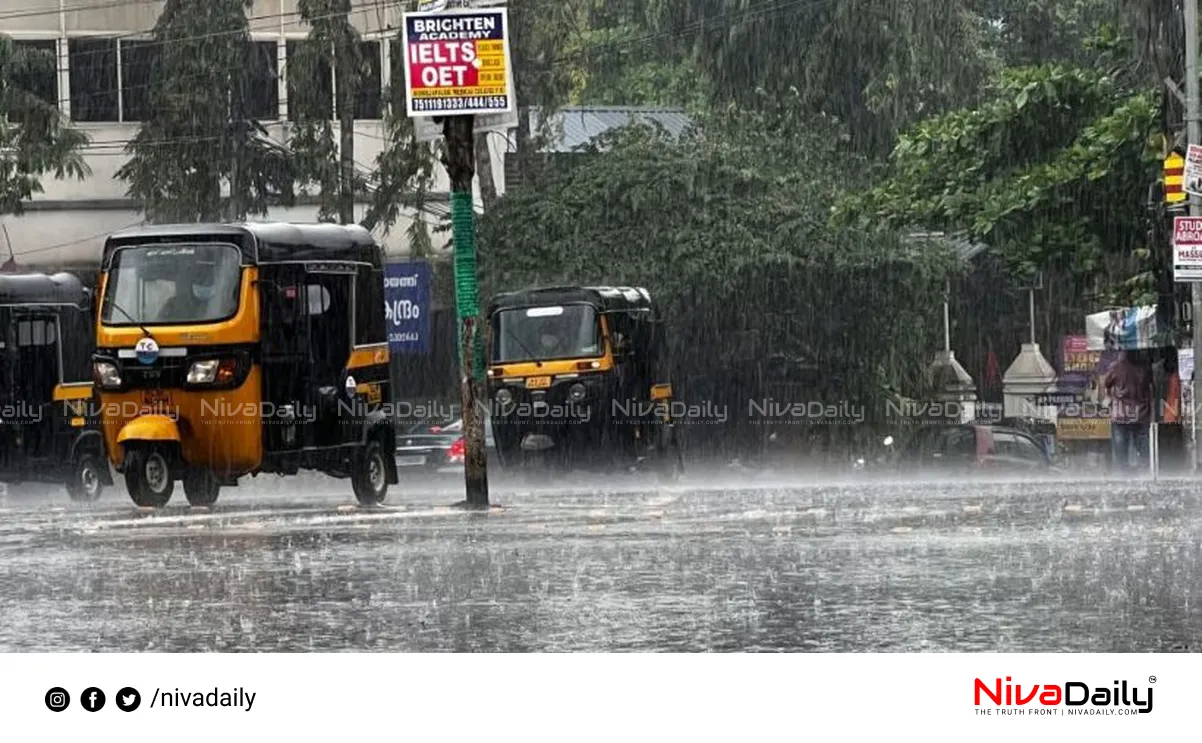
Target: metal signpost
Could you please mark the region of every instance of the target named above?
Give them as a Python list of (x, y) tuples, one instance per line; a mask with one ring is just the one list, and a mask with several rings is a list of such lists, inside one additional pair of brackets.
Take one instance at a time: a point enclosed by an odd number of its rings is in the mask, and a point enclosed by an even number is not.
[[(1186, 103), (1187, 140), (1190, 145), (1202, 145), (1202, 117), (1200, 113), (1198, 65), (1198, 0), (1184, 0)], [(1191, 321), (1193, 341), (1192, 345), (1195, 350), (1202, 348), (1202, 283), (1194, 279), (1191, 283), (1192, 297)], [(1197, 472), (1202, 451), (1198, 438), (1198, 417), (1191, 407), (1192, 435), (1194, 450), (1192, 460), (1193, 470)], [(1198, 193), (1192, 193), (1189, 199), (1189, 214), (1193, 217), (1202, 217), (1202, 199)], [(1190, 380), (1191, 400), (1195, 402), (1199, 398), (1195, 379)], [(1186, 191), (1190, 190), (1191, 185), (1187, 172), (1185, 181)], [(1187, 171), (1189, 164), (1187, 157)]]
[(475, 116), (516, 116), (507, 10), (497, 2), (437, 0), (420, 4), (420, 11), (403, 14), (404, 66), (408, 117), (442, 125), (445, 149), (444, 162), (450, 180), (459, 354), (461, 367), (460, 388), (465, 444), (465, 479), (467, 503), (475, 507), (489, 505), (483, 422), (476, 403), (484, 381), (484, 360), (478, 294), (473, 196)]

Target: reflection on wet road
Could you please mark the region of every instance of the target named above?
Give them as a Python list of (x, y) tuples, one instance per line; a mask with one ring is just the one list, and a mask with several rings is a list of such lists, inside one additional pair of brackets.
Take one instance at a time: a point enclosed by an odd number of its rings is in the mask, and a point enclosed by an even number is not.
[(6, 651), (620, 651), (1146, 651), (1197, 650), (1202, 639), (1202, 620), (1193, 595), (1201, 593), (1202, 514), (1196, 485), (1160, 484), (851, 485), (736, 489), (678, 487), (628, 492), (589, 490), (499, 493), (503, 508), (476, 514), (449, 507), (454, 494), (390, 495), (393, 506), (367, 512), (350, 506), (348, 487), (306, 484), (304, 495), (231, 490), (213, 510), (174, 505), (160, 513), (138, 511), (114, 488), (94, 507), (75, 506), (59, 493), (0, 497), (0, 650)]

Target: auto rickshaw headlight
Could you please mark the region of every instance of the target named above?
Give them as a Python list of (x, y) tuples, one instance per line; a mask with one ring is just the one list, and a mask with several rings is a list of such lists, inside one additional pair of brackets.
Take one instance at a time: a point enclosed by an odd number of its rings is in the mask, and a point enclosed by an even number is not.
[(587, 388), (581, 383), (575, 383), (569, 390), (568, 395), (570, 402), (579, 402), (585, 399), (587, 395)]
[(221, 384), (226, 383), (234, 378), (237, 363), (232, 359), (207, 359), (193, 362), (190, 367), (187, 376), (186, 383), (192, 385)]
[(117, 365), (111, 362), (103, 361), (96, 361), (93, 366), (94, 380), (99, 387), (107, 389), (113, 389), (121, 386), (122, 380)]
[(220, 360), (217, 358), (192, 362), (187, 375), (187, 384), (205, 384), (212, 383), (215, 379)]
[(498, 390), (495, 396), (496, 403), (502, 406), (508, 406), (513, 400), (513, 394), (507, 389), (501, 388), (503, 389)]

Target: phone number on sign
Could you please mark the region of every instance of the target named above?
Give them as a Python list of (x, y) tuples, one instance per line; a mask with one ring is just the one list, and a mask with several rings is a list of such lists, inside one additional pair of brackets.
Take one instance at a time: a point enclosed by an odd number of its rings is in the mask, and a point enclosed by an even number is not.
[(464, 98), (418, 99), (412, 101), (412, 110), (417, 111), (451, 111), (467, 109), (477, 109), (504, 110), (509, 108), (508, 101), (506, 97), (472, 97)]

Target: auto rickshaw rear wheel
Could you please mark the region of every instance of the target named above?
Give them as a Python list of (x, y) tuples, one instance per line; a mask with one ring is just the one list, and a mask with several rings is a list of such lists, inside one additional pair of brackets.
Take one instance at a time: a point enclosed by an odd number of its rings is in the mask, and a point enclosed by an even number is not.
[(124, 470), (127, 491), (134, 503), (140, 507), (162, 508), (169, 502), (174, 490), (174, 483), (170, 467), (170, 458), (167, 450), (160, 445), (135, 444), (127, 446)]
[(384, 449), (380, 441), (374, 438), (369, 440), (363, 451), (359, 453), (354, 462), (351, 475), (352, 487), (359, 504), (363, 506), (374, 506), (382, 504), (387, 494), (388, 486), (386, 463)]
[(104, 488), (101, 468), (105, 465), (99, 457), (91, 453), (82, 453), (73, 466), (70, 478), (67, 483), (67, 491), (72, 500), (80, 502), (93, 502), (99, 499)]
[(183, 479), (183, 483), (185, 495), (190, 505), (196, 507), (212, 506), (217, 501), (220, 491), (221, 485), (215, 473), (206, 469), (197, 469), (188, 472)]

